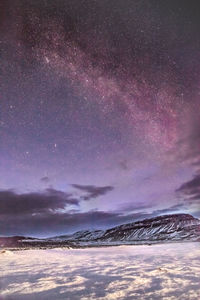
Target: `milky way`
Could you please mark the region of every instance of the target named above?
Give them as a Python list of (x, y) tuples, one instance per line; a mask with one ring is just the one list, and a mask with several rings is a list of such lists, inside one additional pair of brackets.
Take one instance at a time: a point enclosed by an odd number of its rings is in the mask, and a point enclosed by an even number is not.
[[(77, 227), (95, 227), (93, 212), (98, 218), (98, 227), (166, 212), (188, 212), (198, 216), (199, 212), (200, 186), (195, 187), (195, 199), (192, 199), (193, 191), (182, 189), (189, 182), (197, 182), (199, 177), (199, 147), (200, 143), (199, 120), (200, 116), (199, 63), (200, 44), (199, 33), (199, 16), (200, 10), (198, 1), (166, 1), (162, 4), (156, 1), (120, 1), (59, 0), (53, 1), (1, 1), (1, 29), (0, 33), (1, 63), (0, 158), (1, 185), (0, 196), (4, 208), (3, 221), (10, 220), (17, 224), (15, 233), (23, 232), (26, 220), (33, 216), (30, 228), (34, 227), (35, 222), (41, 222), (41, 234), (48, 232), (44, 224), (57, 223), (62, 219), (63, 227), (59, 229), (56, 224), (56, 230), (66, 232)], [(25, 205), (26, 211), (14, 218), (16, 199), (31, 199), (35, 197), (38, 206), (32, 210), (32, 205)], [(41, 202), (50, 196), (50, 201), (46, 211), (41, 213)]]

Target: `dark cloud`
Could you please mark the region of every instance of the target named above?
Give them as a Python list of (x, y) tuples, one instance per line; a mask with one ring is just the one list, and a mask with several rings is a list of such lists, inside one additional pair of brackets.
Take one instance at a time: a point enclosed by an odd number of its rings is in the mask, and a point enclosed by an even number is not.
[(47, 176), (45, 176), (41, 178), (40, 181), (44, 183), (49, 183), (50, 181), (49, 177)]
[(197, 174), (193, 179), (183, 184), (176, 190), (177, 192), (178, 193), (184, 196), (187, 200), (187, 201), (192, 202), (197, 202), (199, 200), (200, 202), (200, 174)]
[(42, 192), (18, 193), (13, 190), (0, 190), (0, 235), (13, 235), (18, 234), (43, 236), (47, 235), (64, 233), (84, 229), (101, 227), (102, 225), (106, 227), (110, 225), (120, 224), (127, 219), (126, 217), (119, 213), (106, 212), (102, 211), (91, 211), (82, 213), (76, 209), (69, 209), (65, 212), (64, 210), (67, 206), (74, 205), (78, 208), (80, 199), (88, 200), (93, 197), (97, 197), (110, 191), (114, 188), (109, 186), (101, 187), (76, 185), (72, 185), (76, 188), (86, 193), (86, 195), (76, 199), (71, 193), (67, 193), (50, 188), (49, 188)]
[(182, 203), (178, 204), (172, 206), (165, 209), (157, 210), (153, 212), (153, 214), (158, 215), (169, 214), (177, 212), (181, 210), (185, 209), (185, 205)]
[(191, 180), (187, 182), (182, 185), (181, 186), (178, 190), (179, 191), (187, 192), (190, 191), (188, 192), (194, 191), (198, 188), (200, 187), (200, 176), (199, 174), (197, 175)]
[(65, 234), (78, 231), (78, 230), (95, 229), (104, 229), (112, 227), (116, 225), (133, 222), (140, 219), (144, 219), (150, 216), (149, 214), (141, 212), (134, 214), (128, 215), (124, 215), (119, 213), (100, 211), (79, 212), (69, 213), (70, 212), (62, 213), (56, 213), (48, 211), (49, 212), (38, 214), (32, 215), (28, 214), (10, 215), (2, 215), (0, 219), (0, 235), (17, 235), (42, 236), (47, 236)]
[(48, 211), (44, 213), (31, 215), (22, 213), (17, 215), (2, 215), (0, 219), (0, 235), (17, 235), (42, 236), (44, 237), (49, 236), (57, 235), (66, 234), (74, 232), (81, 230), (96, 229), (105, 229), (113, 227), (118, 225), (125, 224), (145, 219), (150, 218), (163, 214), (168, 214), (173, 211), (178, 210), (178, 205), (176, 209), (171, 207), (167, 210), (159, 210), (149, 213), (141, 211), (127, 215), (120, 213), (116, 212), (112, 212), (98, 211), (93, 210), (86, 212), (81, 212), (73, 211), (64, 213)]
[[(41, 193), (34, 193), (18, 194), (11, 190), (5, 191), (0, 191), (0, 235), (13, 235), (46, 236), (65, 234), (80, 230), (93, 229), (106, 229), (118, 225), (137, 221), (143, 219), (152, 217), (163, 214), (177, 211), (182, 208), (182, 204), (178, 204), (168, 208), (169, 209), (158, 210), (151, 212), (138, 211), (137, 213), (125, 214), (121, 211), (100, 211), (94, 210), (86, 212), (81, 212), (75, 209), (71, 209), (67, 211), (61, 211), (69, 205), (79, 205), (79, 201), (73, 197), (73, 195), (52, 189), (48, 189)], [(112, 190), (112, 187), (102, 187), (97, 189), (93, 186), (83, 186), (75, 185), (75, 187), (90, 194), (86, 198), (91, 197), (92, 193), (96, 197)]]
[(86, 185), (72, 184), (73, 187), (84, 192), (86, 192), (86, 195), (82, 196), (81, 195), (81, 199), (85, 200), (89, 200), (106, 194), (114, 189), (114, 187), (110, 186), (97, 187), (97, 186), (90, 185)]
[(11, 190), (0, 191), (0, 215), (17, 215), (42, 213), (46, 213), (50, 211), (55, 211), (58, 209), (64, 209), (68, 205), (78, 205), (79, 201), (73, 198), (72, 194), (68, 194), (63, 192), (52, 189), (47, 189), (42, 193), (28, 193), (18, 194)]

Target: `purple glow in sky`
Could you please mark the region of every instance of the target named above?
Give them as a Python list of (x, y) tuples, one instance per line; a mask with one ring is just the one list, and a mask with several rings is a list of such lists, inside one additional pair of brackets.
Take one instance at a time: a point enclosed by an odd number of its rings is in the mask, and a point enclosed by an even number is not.
[(54, 0), (44, 1), (2, 0), (0, 6), (0, 172), (0, 222), (1, 234), (30, 234), (42, 235), (68, 232), (86, 228), (103, 228), (129, 221), (165, 213), (184, 212), (200, 217), (200, 72), (199, 59), (200, 53), (199, 20), (200, 6), (198, 1), (168, 0), (163, 2), (142, 0), (95, 0)]

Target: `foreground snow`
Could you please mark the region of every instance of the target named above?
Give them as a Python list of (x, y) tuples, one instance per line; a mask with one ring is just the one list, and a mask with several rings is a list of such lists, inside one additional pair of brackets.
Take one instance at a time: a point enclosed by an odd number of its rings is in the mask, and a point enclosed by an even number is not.
[(200, 243), (181, 243), (179, 244), (170, 244), (146, 246), (124, 246), (104, 248), (100, 248), (63, 250), (59, 249), (49, 250), (32, 250), (12, 252), (7, 251), (0, 253), (0, 299), (22, 300), (37, 299), (68, 299), (72, 300), (81, 299), (173, 299), (179, 299), (184, 300), (193, 299), (200, 300)]

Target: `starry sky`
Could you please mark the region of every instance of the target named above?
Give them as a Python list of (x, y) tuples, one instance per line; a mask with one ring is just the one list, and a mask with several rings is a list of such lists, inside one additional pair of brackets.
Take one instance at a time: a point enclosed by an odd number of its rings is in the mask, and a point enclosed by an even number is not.
[(40, 236), (66, 233), (89, 228), (105, 228), (119, 224), (158, 215), (172, 213), (189, 213), (200, 218), (200, 52), (200, 1), (170, 0), (163, 1), (149, 0), (1, 0), (0, 7), (0, 235), (22, 234)]

